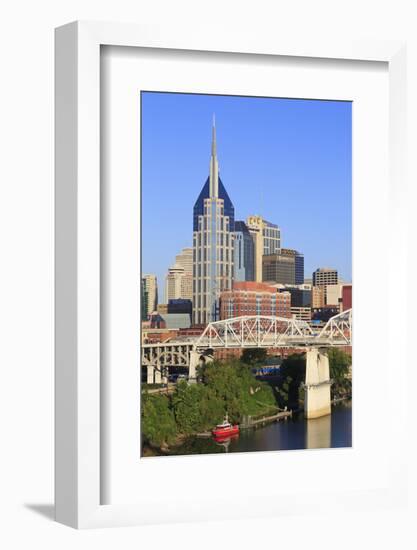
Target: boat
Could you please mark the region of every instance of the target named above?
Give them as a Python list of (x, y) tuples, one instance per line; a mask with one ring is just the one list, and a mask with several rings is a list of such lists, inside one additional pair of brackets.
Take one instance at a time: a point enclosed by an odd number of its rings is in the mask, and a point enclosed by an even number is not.
[(239, 433), (239, 425), (233, 425), (228, 421), (228, 417), (226, 414), (224, 421), (216, 426), (212, 431), (213, 436), (217, 439), (230, 437)]

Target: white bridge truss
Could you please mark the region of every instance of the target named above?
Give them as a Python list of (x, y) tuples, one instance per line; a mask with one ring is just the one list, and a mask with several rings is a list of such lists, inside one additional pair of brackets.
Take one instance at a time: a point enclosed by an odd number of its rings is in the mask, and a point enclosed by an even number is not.
[(352, 309), (343, 312), (331, 318), (321, 330), (317, 330), (305, 321), (280, 317), (258, 316), (243, 316), (209, 323), (202, 334), (198, 337), (181, 340), (170, 340), (166, 342), (142, 345), (142, 365), (159, 367), (168, 366), (189, 366), (191, 352), (198, 352), (201, 356), (209, 350), (220, 349), (269, 348), (323, 348), (337, 346), (350, 346), (352, 339)]
[(246, 348), (279, 347), (288, 346), (290, 342), (302, 341), (312, 338), (312, 330), (307, 322), (298, 320), (279, 317), (259, 316), (243, 316), (210, 323), (195, 343), (195, 348)]
[(330, 318), (317, 337), (320, 340), (328, 341), (334, 345), (346, 345), (350, 346), (352, 341), (352, 309), (349, 309), (338, 314)]

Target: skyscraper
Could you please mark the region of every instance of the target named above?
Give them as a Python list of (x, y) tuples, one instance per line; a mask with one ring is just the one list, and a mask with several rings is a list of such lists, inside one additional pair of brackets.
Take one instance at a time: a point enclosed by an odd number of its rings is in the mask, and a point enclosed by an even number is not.
[(271, 223), (259, 216), (252, 215), (248, 217), (246, 223), (250, 233), (252, 235), (254, 246), (255, 267), (254, 280), (260, 282), (263, 280), (262, 275), (262, 256), (267, 255), (276, 254), (280, 251), (281, 245), (281, 236), (279, 227), (275, 224)]
[(176, 264), (168, 269), (168, 273), (166, 277), (165, 294), (165, 302), (168, 304), (169, 300), (183, 298), (182, 293), (183, 287), (183, 283), (184, 275), (185, 271), (183, 266)]
[(295, 284), (298, 285), (304, 284), (304, 255), (297, 251), (293, 249), (281, 248), (280, 253), (282, 255), (294, 257), (295, 269)]
[(193, 296), (193, 292), (192, 288), (193, 282), (193, 249), (190, 247), (186, 248), (183, 248), (181, 252), (176, 256), (175, 263), (180, 266), (184, 267), (184, 273), (181, 284), (181, 295), (177, 298), (192, 300)]
[(337, 285), (339, 281), (338, 278), (338, 270), (331, 268), (317, 268), (313, 273), (312, 281), (314, 286), (319, 287), (323, 289), (324, 295), (324, 299), (326, 305), (327, 303), (327, 287), (330, 285)]
[(255, 260), (254, 253), (254, 243), (251, 235), (244, 221), (235, 221), (234, 244), (234, 281), (254, 281), (254, 267), (255, 269), (254, 260)]
[(142, 276), (142, 290), (143, 296), (147, 295), (147, 301), (142, 307), (142, 316), (143, 314), (143, 308), (146, 307), (147, 316), (151, 315), (157, 308), (158, 303), (158, 299), (157, 280), (156, 275), (152, 274), (146, 274)]
[(198, 324), (206, 324), (219, 318), (219, 297), (221, 292), (231, 288), (233, 276), (233, 242), (234, 220), (234, 207), (219, 176), (216, 140), (216, 128), (213, 120), (211, 154), (209, 175), (194, 206), (193, 213), (193, 323)]

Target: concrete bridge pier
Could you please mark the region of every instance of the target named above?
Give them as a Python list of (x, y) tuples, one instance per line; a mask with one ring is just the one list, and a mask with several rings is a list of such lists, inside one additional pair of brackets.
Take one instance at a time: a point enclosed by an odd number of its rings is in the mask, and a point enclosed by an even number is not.
[(189, 381), (195, 381), (196, 377), (196, 370), (200, 363), (201, 354), (199, 352), (195, 351), (190, 351), (189, 360)]
[(306, 353), (306, 372), (305, 389), (304, 410), (306, 418), (310, 419), (325, 416), (331, 414), (331, 400), (330, 389), (332, 381), (330, 379), (329, 360), (327, 354), (318, 348), (311, 348)]
[(155, 368), (155, 384), (161, 384), (162, 380), (161, 373), (161, 369)]
[(147, 368), (147, 384), (154, 384), (155, 372), (155, 367), (152, 365), (148, 365)]

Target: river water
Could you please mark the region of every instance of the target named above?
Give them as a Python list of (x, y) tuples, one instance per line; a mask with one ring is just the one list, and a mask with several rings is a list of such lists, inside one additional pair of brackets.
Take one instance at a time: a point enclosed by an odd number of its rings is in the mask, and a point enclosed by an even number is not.
[(211, 438), (202, 438), (192, 437), (186, 440), (182, 445), (171, 450), (171, 454), (179, 455), (238, 452), (285, 450), (345, 447), (352, 447), (352, 405), (350, 400), (333, 405), (331, 415), (316, 419), (307, 420), (302, 413), (294, 414), (292, 418), (276, 422), (254, 429), (242, 430), (238, 436), (222, 443), (218, 443)]

